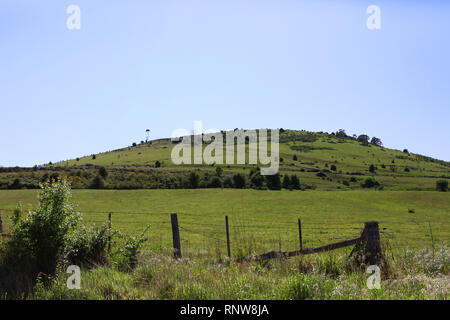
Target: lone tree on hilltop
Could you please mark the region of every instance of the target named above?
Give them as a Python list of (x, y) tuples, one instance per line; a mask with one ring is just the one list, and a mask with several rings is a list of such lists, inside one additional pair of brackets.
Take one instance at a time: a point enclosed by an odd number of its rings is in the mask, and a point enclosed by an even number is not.
[(381, 147), (383, 145), (381, 140), (380, 139), (376, 137), (372, 137), (371, 141), (369, 142), (373, 145)]
[(364, 145), (368, 145), (370, 137), (369, 136), (365, 134), (362, 134), (358, 136), (357, 141), (362, 143)]
[(336, 137), (341, 138), (346, 138), (347, 136), (347, 135), (344, 129), (340, 129), (336, 132), (335, 136), (336, 134)]

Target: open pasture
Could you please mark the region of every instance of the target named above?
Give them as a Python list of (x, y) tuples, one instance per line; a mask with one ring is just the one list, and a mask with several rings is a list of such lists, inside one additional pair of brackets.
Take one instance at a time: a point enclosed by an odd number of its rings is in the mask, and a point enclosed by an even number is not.
[[(382, 240), (388, 240), (393, 250), (407, 247), (418, 248), (431, 247), (440, 243), (450, 243), (450, 194), (437, 192), (393, 191), (267, 191), (224, 189), (198, 189), (191, 190), (73, 190), (73, 201), (83, 215), (84, 223), (97, 225), (107, 221), (108, 212), (112, 212), (113, 227), (130, 234), (137, 235), (149, 224), (147, 248), (158, 251), (170, 248), (172, 244), (170, 213), (178, 213), (182, 248), (183, 252), (226, 254), (225, 215), (229, 216), (232, 255), (238, 250), (259, 253), (270, 250), (296, 250), (299, 245), (297, 219), (301, 218), (302, 222), (303, 244), (305, 248), (341, 241), (359, 236), (365, 221), (379, 220)], [(4, 224), (8, 230), (10, 223), (8, 216), (19, 201), (25, 210), (32, 209), (37, 203), (35, 190), (13, 190), (0, 192), (0, 208), (2, 209)]]

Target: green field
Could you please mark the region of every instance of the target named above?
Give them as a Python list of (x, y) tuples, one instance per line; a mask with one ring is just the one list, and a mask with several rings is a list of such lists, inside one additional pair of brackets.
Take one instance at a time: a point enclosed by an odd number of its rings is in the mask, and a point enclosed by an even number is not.
[[(224, 189), (198, 189), (194, 190), (73, 190), (73, 200), (82, 214), (86, 224), (107, 222), (107, 212), (113, 212), (113, 224), (116, 229), (137, 235), (147, 224), (151, 225), (147, 247), (157, 251), (170, 247), (172, 243), (170, 213), (178, 213), (183, 251), (195, 253), (218, 251), (225, 254), (225, 214), (230, 217), (232, 248), (245, 247), (251, 251), (259, 253), (270, 250), (295, 250), (298, 246), (298, 234), (297, 219), (302, 218), (304, 247), (312, 247), (343, 240), (359, 236), (365, 221), (379, 220), (382, 239), (388, 240), (393, 249), (409, 247), (415, 248), (432, 247), (433, 243), (450, 243), (450, 194), (441, 192), (391, 191), (267, 191)], [(36, 205), (36, 190), (12, 190), (0, 192), (0, 207), (4, 214), (4, 219), (7, 228), (10, 222), (5, 218), (20, 201), (24, 209), (30, 209)]]

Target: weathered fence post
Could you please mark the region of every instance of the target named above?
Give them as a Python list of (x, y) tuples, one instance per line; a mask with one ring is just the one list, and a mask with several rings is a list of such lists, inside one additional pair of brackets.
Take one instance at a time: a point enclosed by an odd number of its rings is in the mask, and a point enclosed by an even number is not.
[(381, 249), (380, 241), (379, 226), (377, 221), (372, 221), (368, 222), (365, 222), (365, 226), (363, 231), (361, 235), (361, 241), (356, 245), (352, 251), (351, 255), (356, 253), (361, 260), (361, 262), (367, 265), (376, 265), (381, 267), (383, 257)]
[(300, 252), (300, 254), (303, 250), (302, 243), (302, 235), (301, 224), (301, 220), (299, 217), (298, 221), (299, 235)]
[(229, 225), (228, 216), (225, 216), (226, 226), (227, 245), (227, 250), (228, 256), (231, 260), (231, 253), (230, 244), (229, 229)]
[(2, 222), (1, 210), (0, 213), (0, 233), (4, 232), (3, 231), (3, 227)]
[(110, 252), (111, 248), (111, 236), (112, 220), (112, 213), (109, 213), (108, 216), (108, 252)]
[(180, 242), (179, 227), (178, 223), (177, 214), (176, 213), (172, 214), (171, 213), (171, 218), (172, 230), (173, 238), (174, 258), (176, 259), (181, 258), (181, 247)]

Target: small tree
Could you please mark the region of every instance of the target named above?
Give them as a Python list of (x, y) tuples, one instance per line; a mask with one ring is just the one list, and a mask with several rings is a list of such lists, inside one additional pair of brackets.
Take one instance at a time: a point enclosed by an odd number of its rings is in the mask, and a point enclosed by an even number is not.
[(362, 134), (358, 136), (357, 141), (362, 143), (364, 145), (368, 145), (370, 137), (368, 135)]
[(336, 134), (336, 137), (341, 138), (343, 139), (347, 137), (347, 135), (344, 129), (340, 129), (336, 132), (335, 136)]
[(337, 167), (333, 164), (332, 166), (331, 164), (330, 170), (335, 171), (337, 170)]
[(436, 182), (436, 189), (439, 191), (446, 192), (448, 190), (448, 186), (449, 184), (448, 180), (439, 180), (437, 181)]
[(277, 173), (273, 175), (267, 175), (266, 177), (266, 181), (267, 187), (271, 190), (280, 190), (281, 188), (281, 181), (279, 173)]
[(200, 178), (198, 174), (194, 172), (191, 172), (188, 177), (189, 185), (192, 188), (198, 188), (199, 184), (199, 182)]
[(155, 164), (155, 168), (157, 168), (161, 167), (161, 163), (158, 161), (156, 161)]
[(372, 137), (371, 141), (369, 142), (373, 145), (381, 147), (382, 146), (382, 142), (379, 138), (375, 137)]
[(293, 160), (295, 161), (299, 160), (298, 159), (297, 155), (293, 155)]
[(100, 167), (99, 170), (99, 172), (98, 172), (100, 176), (104, 179), (106, 179), (108, 175), (108, 172), (105, 167)]
[(245, 188), (246, 183), (245, 178), (243, 175), (238, 173), (233, 176), (234, 187), (237, 188)]
[(364, 182), (360, 185), (364, 188), (371, 188), (379, 186), (379, 184), (373, 177), (369, 177), (364, 180)]
[(376, 168), (372, 163), (369, 167), (369, 172), (374, 173), (375, 173), (376, 169)]
[(218, 166), (216, 168), (216, 174), (218, 177), (222, 177), (223, 170), (222, 167)]
[(90, 186), (91, 189), (103, 189), (104, 187), (104, 182), (103, 178), (99, 175), (96, 175), (98, 176), (95, 176)]
[(32, 280), (36, 279), (37, 273), (41, 272), (47, 275), (52, 275), (56, 272), (57, 263), (61, 261), (63, 252), (68, 240), (68, 233), (76, 226), (80, 219), (80, 214), (76, 213), (73, 206), (70, 201), (71, 195), (69, 183), (65, 178), (55, 183), (46, 182), (40, 185), (41, 189), (38, 196), (39, 200), (39, 204), (37, 209), (28, 213), (24, 218), (18, 218), (14, 226), (11, 234), (11, 238), (6, 244), (3, 254), (4, 263), (15, 267), (14, 272), (27, 272), (23, 275), (30, 276)]
[(221, 178), (215, 177), (214, 176), (208, 186), (211, 188), (220, 188), (222, 187), (222, 183), (220, 179)]
[(300, 188), (300, 182), (298, 177), (296, 176), (298, 175), (292, 175), (291, 178), (291, 184), (293, 189), (299, 190)]
[(283, 179), (283, 188), (288, 189), (292, 188), (291, 187), (291, 181), (288, 175), (286, 174)]

